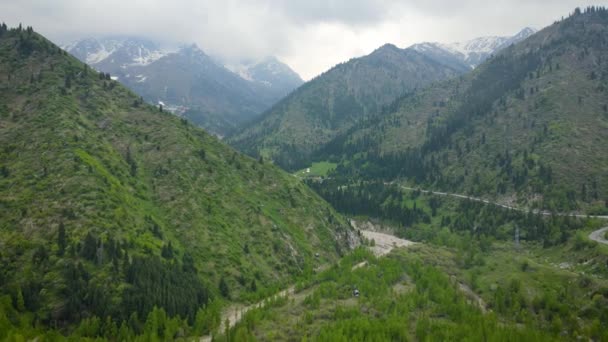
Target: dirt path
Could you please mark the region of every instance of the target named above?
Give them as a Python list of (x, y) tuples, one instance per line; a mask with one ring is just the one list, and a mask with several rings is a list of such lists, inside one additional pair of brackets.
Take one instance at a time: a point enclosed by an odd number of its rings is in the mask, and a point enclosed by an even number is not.
[[(243, 317), (246, 313), (252, 309), (262, 307), (270, 300), (275, 298), (294, 295), (295, 291), (295, 286), (292, 286), (280, 292), (257, 303), (246, 306), (241, 304), (234, 304), (229, 306), (222, 311), (221, 318), (221, 322), (218, 330), (220, 333), (224, 332), (226, 328), (225, 325), (226, 320), (228, 320), (229, 328), (234, 327)], [(208, 342), (212, 341), (212, 335), (201, 336), (200, 341), (203, 342)]]
[(364, 262), (361, 262), (353, 266), (352, 265), (351, 271), (353, 271), (359, 268), (366, 266), (368, 262), (366, 261), (362, 261)]
[[(221, 323), (218, 330), (221, 334), (225, 329), (225, 321), (228, 320), (229, 328), (234, 327), (248, 311), (254, 308), (263, 307), (269, 299), (286, 296), (291, 296), (295, 295), (295, 287), (292, 286), (287, 289), (280, 292), (262, 301), (251, 305), (233, 304), (224, 309), (221, 316)], [(361, 234), (367, 239), (376, 241), (374, 246), (369, 247), (376, 256), (382, 256), (387, 254), (395, 248), (411, 246), (416, 243), (411, 241), (398, 238), (389, 234), (366, 230), (361, 230)], [(200, 338), (200, 342), (208, 342), (212, 341), (212, 336), (208, 335)], [(367, 265), (367, 261), (365, 261), (353, 266), (352, 271)], [(327, 265), (320, 267), (318, 271), (321, 271), (327, 267)]]
[(604, 227), (604, 228), (599, 229), (590, 233), (589, 238), (590, 239), (599, 243), (606, 244), (608, 244), (608, 240), (607, 240), (605, 235), (608, 231), (608, 227)]
[(484, 314), (487, 312), (487, 306), (484, 300), (467, 285), (459, 282), (458, 285), (459, 285), (459, 289), (472, 301), (474, 305), (477, 305)]

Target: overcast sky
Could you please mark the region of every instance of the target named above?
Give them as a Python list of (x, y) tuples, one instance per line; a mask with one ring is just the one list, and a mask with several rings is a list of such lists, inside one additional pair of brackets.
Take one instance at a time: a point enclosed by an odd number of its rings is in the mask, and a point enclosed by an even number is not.
[[(288, 64), (305, 79), (309, 79), (340, 62), (369, 53), (385, 43), (392, 43), (400, 47), (406, 47), (416, 42), (429, 41), (447, 42), (464, 40), (484, 35), (512, 35), (527, 26), (539, 29), (568, 14), (577, 6), (585, 7), (589, 1), (565, 0), (416, 0), (304, 0), (300, 1), (274, 0), (12, 0), (0, 0), (0, 20), (13, 26), (21, 22), (34, 28), (56, 42), (64, 43), (81, 37), (116, 34), (141, 36), (165, 42), (196, 43), (208, 53), (227, 59), (235, 60), (246, 57), (259, 58), (268, 55), (275, 55)], [(596, 1), (594, 5), (608, 5), (608, 0)]]

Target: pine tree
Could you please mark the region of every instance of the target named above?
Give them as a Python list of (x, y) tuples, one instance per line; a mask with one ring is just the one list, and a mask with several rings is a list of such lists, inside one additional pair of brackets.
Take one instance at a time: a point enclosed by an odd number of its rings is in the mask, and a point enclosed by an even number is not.
[(137, 164), (132, 155), (130, 145), (127, 149), (126, 160), (128, 164), (130, 167), (130, 172), (131, 176), (136, 176), (137, 174)]
[(18, 311), (23, 312), (25, 311), (25, 303), (22, 291), (20, 287), (17, 289), (16, 298), (16, 307)]
[(583, 201), (587, 201), (587, 187), (585, 183), (582, 184), (581, 193), (581, 198)]
[(81, 252), (81, 256), (91, 261), (94, 261), (97, 255), (97, 242), (94, 236), (89, 232), (88, 232), (84, 240), (84, 243)]
[(225, 298), (229, 299), (230, 297), (230, 291), (227, 283), (224, 277), (223, 276), (220, 280), (219, 285), (220, 294)]
[(71, 87), (71, 76), (68, 74), (66, 74), (64, 81), (64, 86), (66, 89), (70, 89)]
[(67, 240), (65, 228), (65, 227), (62, 221), (59, 226), (58, 234), (57, 238), (58, 248), (57, 256), (63, 256), (65, 252), (65, 249), (67, 245)]
[(163, 258), (170, 259), (173, 257), (173, 250), (171, 242), (169, 241), (170, 242), (166, 245), (163, 245), (162, 249), (161, 250), (161, 255)]

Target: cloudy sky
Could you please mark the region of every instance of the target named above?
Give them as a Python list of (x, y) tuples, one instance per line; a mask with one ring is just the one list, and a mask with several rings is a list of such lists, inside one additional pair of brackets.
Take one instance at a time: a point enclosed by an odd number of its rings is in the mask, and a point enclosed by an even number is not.
[[(142, 36), (167, 43), (196, 43), (209, 54), (235, 61), (244, 57), (257, 58), (274, 54), (287, 63), (305, 79), (310, 79), (338, 63), (370, 52), (387, 42), (403, 47), (422, 41), (450, 42), (468, 39), (483, 35), (512, 35), (527, 26), (539, 29), (568, 14), (577, 6), (587, 6), (588, 1), (566, 0), (427, 0), (421, 1), (395, 0), (199, 0), (0, 0), (0, 20), (13, 26), (23, 22), (57, 42), (64, 43), (86, 36), (122, 34)], [(608, 5), (607, 0), (596, 1), (595, 5)]]

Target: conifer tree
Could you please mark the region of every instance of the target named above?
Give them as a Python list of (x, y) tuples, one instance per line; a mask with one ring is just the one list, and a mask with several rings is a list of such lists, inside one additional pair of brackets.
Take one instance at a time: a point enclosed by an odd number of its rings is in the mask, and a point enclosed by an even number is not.
[(230, 297), (230, 291), (227, 283), (224, 277), (223, 276), (220, 280), (219, 285), (220, 294), (225, 298), (229, 299)]
[(61, 222), (59, 226), (58, 234), (57, 238), (58, 248), (57, 256), (63, 256), (65, 252), (65, 249), (67, 245), (67, 239), (66, 234), (65, 227), (63, 222)]

